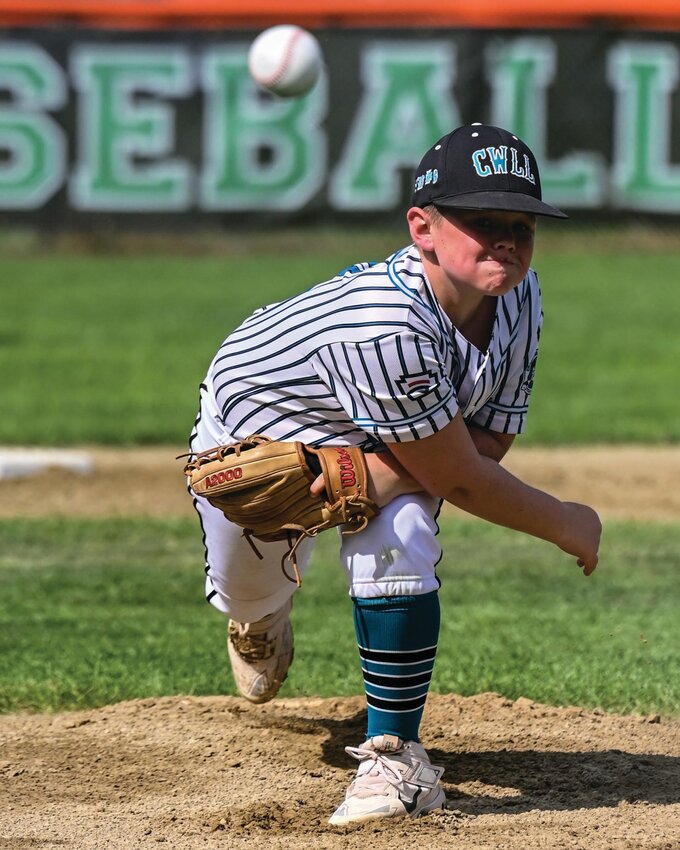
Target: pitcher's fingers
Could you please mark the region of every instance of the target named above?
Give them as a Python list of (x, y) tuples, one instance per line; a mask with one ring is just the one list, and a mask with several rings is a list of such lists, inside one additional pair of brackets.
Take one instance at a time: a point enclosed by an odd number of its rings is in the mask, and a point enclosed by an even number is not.
[(324, 480), (323, 475), (319, 474), (310, 487), (310, 493), (314, 496), (318, 497), (322, 495), (324, 491)]
[(592, 574), (596, 568), (598, 563), (598, 559), (596, 556), (592, 561), (587, 563), (585, 562), (579, 562), (579, 565), (583, 566), (585, 576), (588, 576)]

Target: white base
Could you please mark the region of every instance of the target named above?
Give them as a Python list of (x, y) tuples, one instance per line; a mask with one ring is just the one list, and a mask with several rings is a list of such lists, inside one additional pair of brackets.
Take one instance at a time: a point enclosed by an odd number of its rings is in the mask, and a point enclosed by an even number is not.
[(92, 472), (94, 465), (92, 458), (85, 453), (71, 450), (28, 448), (17, 447), (0, 449), (0, 480), (30, 476), (40, 473), (49, 468), (60, 468), (82, 474), (86, 474)]

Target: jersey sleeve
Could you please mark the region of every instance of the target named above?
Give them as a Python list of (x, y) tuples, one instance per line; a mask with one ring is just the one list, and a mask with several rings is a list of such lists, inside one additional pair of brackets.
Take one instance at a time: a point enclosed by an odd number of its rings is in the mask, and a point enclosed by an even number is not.
[(539, 351), (539, 342), (543, 318), (537, 279), (523, 305), (520, 320), (512, 344), (512, 351), (506, 362), (505, 368), (496, 389), (484, 406), (472, 416), (470, 421), (480, 427), (500, 433), (519, 434), (525, 431), (530, 398), (533, 389), (534, 377)]
[(455, 390), (443, 364), (442, 357), (434, 340), (414, 332), (402, 332), (367, 341), (334, 343), (317, 351), (310, 362), (321, 379), (327, 385), (345, 412), (357, 426), (387, 442), (404, 442), (426, 437), (442, 429), (456, 414), (458, 408)]

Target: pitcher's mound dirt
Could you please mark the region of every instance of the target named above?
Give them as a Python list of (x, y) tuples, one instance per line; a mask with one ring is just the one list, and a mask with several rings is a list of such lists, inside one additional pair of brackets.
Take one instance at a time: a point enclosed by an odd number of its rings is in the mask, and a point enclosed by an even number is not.
[(127, 850), (164, 844), (177, 850), (262, 848), (380, 850), (413, 847), (513, 850), (570, 848), (588, 850), (676, 850), (680, 845), (680, 722), (656, 717), (618, 717), (571, 708), (556, 709), (522, 699), (512, 702), (492, 693), (468, 697), (432, 695), (426, 710), (424, 742), (434, 762), (443, 765), (448, 807), (418, 820), (331, 828), (326, 820), (340, 800), (355, 764), (343, 751), (343, 745), (360, 743), (365, 725), (362, 698), (282, 700), (258, 707), (230, 697), (157, 699), (124, 703), (93, 711), (49, 716), (11, 716), (0, 718), (0, 774), (3, 796), (0, 818), (0, 847), (21, 850), (28, 847)]
[[(288, 850), (400, 850), (413, 847), (490, 850), (680, 850), (680, 720), (658, 717), (624, 717), (544, 706), (522, 699), (512, 702), (490, 693), (469, 697), (430, 695), (424, 723), (424, 742), (434, 762), (443, 765), (447, 808), (414, 822), (392, 822), (342, 828), (330, 827), (326, 820), (341, 799), (356, 765), (342, 748), (360, 743), (365, 726), (363, 698), (282, 700), (258, 707), (230, 697), (156, 699), (124, 703), (92, 711), (48, 716), (22, 715), (0, 717), (0, 849), (65, 848), (72, 850), (130, 850), (164, 845), (177, 850), (255, 850), (261, 848)], [(132, 451), (94, 450), (95, 472), (86, 476), (54, 470), (24, 481), (0, 482), (0, 515), (189, 515), (192, 511), (172, 448)], [(629, 449), (513, 450), (507, 464), (514, 473), (562, 498), (589, 501), (606, 517), (677, 521), (680, 516), (680, 448)], [(153, 475), (153, 494), (139, 484)]]

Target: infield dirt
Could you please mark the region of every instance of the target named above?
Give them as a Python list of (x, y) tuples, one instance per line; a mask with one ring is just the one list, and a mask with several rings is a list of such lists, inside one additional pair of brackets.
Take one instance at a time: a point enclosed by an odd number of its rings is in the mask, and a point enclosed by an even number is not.
[[(573, 707), (556, 708), (521, 699), (512, 702), (494, 693), (473, 696), (431, 695), (426, 710), (423, 741), (435, 763), (443, 764), (448, 807), (419, 820), (333, 828), (325, 822), (342, 796), (355, 766), (342, 746), (360, 742), (365, 723), (363, 698), (276, 700), (260, 708), (230, 697), (144, 699), (85, 712), (0, 717), (0, 848), (72, 848), (76, 850), (129, 850), (165, 844), (178, 850), (251, 848), (381, 850), (414, 846), (494, 850), (680, 850), (680, 720), (657, 716), (617, 716)], [(0, 483), (0, 515), (180, 515), (191, 511), (172, 448), (129, 452), (94, 450), (95, 471), (86, 477), (53, 470), (31, 479)], [(507, 466), (528, 481), (567, 499), (587, 499), (607, 518), (677, 521), (680, 516), (680, 449), (515, 450)], [(146, 468), (161, 476), (155, 496), (140, 496), (137, 483)]]

